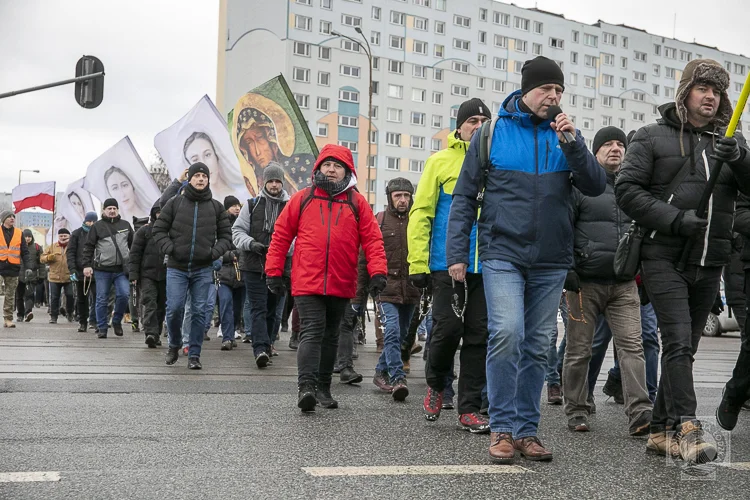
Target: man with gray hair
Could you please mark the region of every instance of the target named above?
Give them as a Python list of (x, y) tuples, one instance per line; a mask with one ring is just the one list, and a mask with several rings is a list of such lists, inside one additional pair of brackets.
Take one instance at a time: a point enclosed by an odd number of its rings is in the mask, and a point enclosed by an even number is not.
[(9, 210), (0, 212), (0, 223), (3, 227), (0, 231), (0, 281), (4, 286), (4, 304), (3, 311), (5, 328), (15, 328), (13, 317), (16, 290), (18, 283), (22, 258), (25, 265), (27, 281), (31, 275), (31, 266), (27, 244), (21, 230), (15, 227), (15, 214)]

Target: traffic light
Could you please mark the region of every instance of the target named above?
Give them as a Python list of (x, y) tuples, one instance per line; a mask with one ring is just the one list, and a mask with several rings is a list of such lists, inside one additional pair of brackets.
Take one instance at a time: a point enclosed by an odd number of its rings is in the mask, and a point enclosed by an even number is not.
[(84, 77), (90, 75), (101, 73), (101, 75), (93, 78), (75, 82), (74, 95), (76, 100), (81, 107), (89, 109), (94, 108), (100, 105), (103, 99), (104, 71), (104, 67), (101, 61), (97, 57), (84, 55), (76, 64), (76, 78)]

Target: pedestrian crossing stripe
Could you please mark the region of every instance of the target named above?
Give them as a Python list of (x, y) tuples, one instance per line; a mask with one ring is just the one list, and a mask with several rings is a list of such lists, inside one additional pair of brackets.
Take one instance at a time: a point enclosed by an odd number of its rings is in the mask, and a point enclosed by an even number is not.
[(55, 471), (42, 471), (40, 472), (18, 472), (0, 473), (0, 483), (31, 482), (55, 482), (60, 481), (60, 473)]
[(319, 477), (344, 476), (390, 476), (413, 475), (461, 475), (484, 474), (519, 474), (532, 473), (534, 472), (523, 467), (512, 465), (412, 465), (410, 466), (372, 466), (340, 467), (303, 467), (302, 470), (310, 476)]

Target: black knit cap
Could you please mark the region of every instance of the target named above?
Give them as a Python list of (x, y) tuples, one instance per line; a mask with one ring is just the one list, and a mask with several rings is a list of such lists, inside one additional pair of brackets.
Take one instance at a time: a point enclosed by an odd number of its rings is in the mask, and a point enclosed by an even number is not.
[(103, 202), (102, 206), (102, 210), (112, 206), (119, 209), (119, 206), (117, 200), (113, 198), (108, 198)]
[(69, 235), (71, 234), (69, 230), (66, 228), (62, 228), (58, 230), (58, 235), (65, 234)]
[(210, 172), (208, 168), (204, 163), (200, 162), (196, 162), (189, 167), (188, 174), (188, 180), (192, 179), (192, 176), (199, 172), (205, 174), (210, 180)]
[(227, 210), (233, 206), (241, 204), (239, 200), (239, 199), (232, 195), (229, 195), (224, 198), (224, 206), (226, 210)]
[(477, 98), (472, 98), (462, 103), (458, 111), (457, 116), (456, 129), (460, 128), (464, 122), (473, 116), (481, 115), (490, 118), (489, 108), (485, 105), (481, 99)]
[(540, 56), (526, 61), (523, 66), (521, 72), (521, 89), (523, 95), (538, 87), (548, 84), (557, 84), (564, 88), (564, 73), (556, 62), (543, 56)]
[(607, 142), (614, 140), (620, 141), (624, 145), (627, 147), (628, 140), (626, 134), (620, 129), (614, 126), (609, 126), (601, 129), (597, 132), (593, 141), (593, 153), (595, 156), (601, 146)]

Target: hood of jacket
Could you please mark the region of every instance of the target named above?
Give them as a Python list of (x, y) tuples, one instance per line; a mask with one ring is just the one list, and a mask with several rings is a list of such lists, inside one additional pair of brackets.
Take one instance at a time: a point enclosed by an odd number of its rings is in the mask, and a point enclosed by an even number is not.
[(35, 242), (33, 232), (29, 229), (27, 228), (22, 231), (22, 237), (31, 237), (32, 239), (31, 244), (33, 245)]
[(157, 201), (152, 207), (150, 211), (150, 215), (149, 219), (151, 224), (157, 219), (157, 213), (161, 213), (161, 208), (160, 203), (157, 199)]
[(348, 169), (351, 174), (351, 179), (348, 185), (340, 192), (343, 192), (357, 185), (357, 173), (354, 164), (352, 153), (348, 148), (334, 144), (327, 144), (322, 148), (314, 165), (312, 174), (313, 184), (314, 185), (315, 174), (320, 168), (325, 159), (331, 157), (342, 163)]

